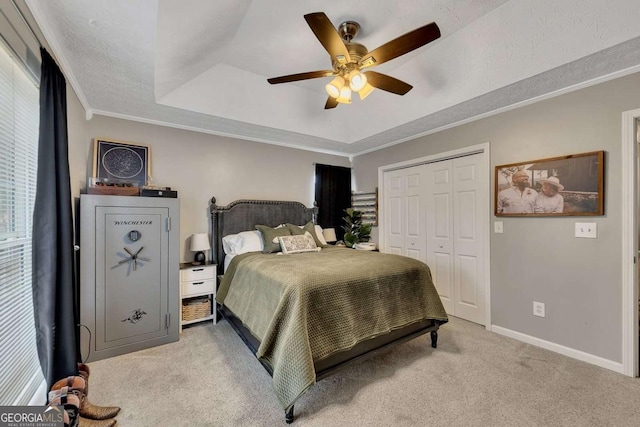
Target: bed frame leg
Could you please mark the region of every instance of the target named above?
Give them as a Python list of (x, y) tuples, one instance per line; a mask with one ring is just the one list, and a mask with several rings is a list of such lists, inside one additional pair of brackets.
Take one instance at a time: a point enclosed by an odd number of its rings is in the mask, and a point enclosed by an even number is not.
[(289, 410), (288, 409), (285, 413), (285, 420), (287, 424), (291, 424), (294, 420), (294, 406), (292, 405)]
[(432, 331), (430, 332), (431, 338), (431, 345), (433, 348), (437, 348), (438, 332), (436, 331)]

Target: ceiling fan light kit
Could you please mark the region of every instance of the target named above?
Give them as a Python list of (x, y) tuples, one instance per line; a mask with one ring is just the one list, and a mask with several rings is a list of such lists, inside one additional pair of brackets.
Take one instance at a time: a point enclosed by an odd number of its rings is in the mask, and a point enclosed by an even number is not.
[[(326, 91), (330, 97), (335, 98), (340, 103), (351, 104), (351, 92), (359, 92), (367, 86), (367, 79), (365, 74), (359, 72), (358, 70), (354, 69), (345, 76), (340, 75), (335, 77), (330, 83), (325, 86)], [(369, 85), (370, 89), (367, 95), (373, 90), (373, 87)], [(348, 80), (349, 84), (345, 85)], [(362, 95), (360, 99), (364, 99)]]
[(325, 109), (335, 108), (339, 103), (350, 104), (352, 92), (357, 92), (363, 101), (375, 88), (399, 95), (404, 95), (413, 87), (409, 84), (381, 73), (370, 71), (363, 73), (362, 69), (383, 63), (410, 52), (435, 40), (440, 37), (440, 30), (434, 22), (407, 33), (382, 45), (372, 51), (368, 51), (366, 47), (352, 41), (360, 29), (360, 25), (353, 21), (347, 21), (340, 24), (337, 30), (323, 12), (317, 12), (303, 16), (308, 24), (331, 58), (333, 70), (324, 70), (294, 74), (268, 79), (269, 84), (276, 84), (323, 77), (335, 77), (325, 87), (329, 97), (325, 105)]

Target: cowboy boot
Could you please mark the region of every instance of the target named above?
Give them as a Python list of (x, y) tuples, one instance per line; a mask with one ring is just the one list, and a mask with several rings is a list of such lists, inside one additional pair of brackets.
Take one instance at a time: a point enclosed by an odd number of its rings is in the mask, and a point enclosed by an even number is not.
[(76, 395), (67, 393), (66, 387), (64, 390), (57, 390), (49, 394), (49, 406), (63, 406), (64, 410), (63, 418), (65, 426), (76, 427), (78, 426), (80, 400)]
[(58, 381), (50, 388), (53, 391), (60, 389), (64, 387), (68, 387), (70, 392), (77, 395), (80, 400), (80, 407), (79, 412), (82, 417), (94, 420), (104, 420), (115, 417), (120, 410), (120, 407), (105, 407), (94, 405), (87, 400), (85, 391), (86, 389), (86, 384), (83, 378), (79, 376), (70, 376), (66, 378)]
[[(67, 411), (66, 410), (62, 410), (63, 419), (63, 423), (64, 427), (72, 427), (71, 424), (71, 419)], [(51, 403), (47, 406), (59, 406), (59, 405), (52, 403)]]
[(79, 376), (81, 376), (85, 381), (85, 393), (88, 397), (89, 387), (89, 381), (90, 370), (88, 365), (84, 363), (78, 363), (78, 368)]
[(114, 427), (117, 425), (117, 421), (111, 417), (111, 419), (97, 420), (90, 419), (80, 416), (81, 398), (76, 394), (77, 390), (72, 390), (67, 386), (63, 387), (49, 392), (49, 400), (51, 405), (59, 405), (59, 402), (67, 402), (65, 406), (65, 413), (72, 415), (69, 425), (72, 427)]

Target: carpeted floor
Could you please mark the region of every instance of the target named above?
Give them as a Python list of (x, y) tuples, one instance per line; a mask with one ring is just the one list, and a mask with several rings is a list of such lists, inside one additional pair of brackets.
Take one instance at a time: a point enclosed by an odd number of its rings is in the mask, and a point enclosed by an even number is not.
[[(354, 365), (316, 384), (295, 405), (295, 426), (575, 426), (640, 426), (640, 381), (487, 331), (481, 326), (452, 317), (440, 330), (438, 348), (432, 350), (428, 334), (369, 360)], [(285, 426), (284, 413), (272, 390), (270, 377), (226, 322), (214, 326), (209, 323), (197, 325), (184, 330), (179, 342), (91, 363), (90, 402), (100, 405), (118, 405), (123, 408), (118, 417), (119, 427), (158, 426)]]

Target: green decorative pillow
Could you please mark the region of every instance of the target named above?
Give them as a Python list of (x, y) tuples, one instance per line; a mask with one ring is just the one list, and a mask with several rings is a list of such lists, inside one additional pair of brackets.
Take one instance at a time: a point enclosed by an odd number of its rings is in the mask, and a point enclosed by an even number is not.
[(261, 225), (256, 225), (255, 228), (261, 233), (263, 240), (264, 244), (264, 248), (261, 253), (269, 253), (280, 252), (281, 250), (280, 244), (277, 238), (280, 236), (287, 236), (292, 235), (288, 227), (272, 228), (267, 226)]
[(286, 226), (289, 230), (292, 236), (293, 235), (303, 235), (305, 234), (305, 230), (300, 226), (295, 225), (293, 224), (287, 223)]
[(293, 224), (287, 223), (286, 226), (290, 231), (292, 235), (302, 235), (306, 233), (304, 232), (309, 232), (313, 238), (318, 248), (319, 247), (323, 247), (328, 246), (322, 242), (317, 236), (315, 226), (312, 221), (311, 221), (301, 227)]

